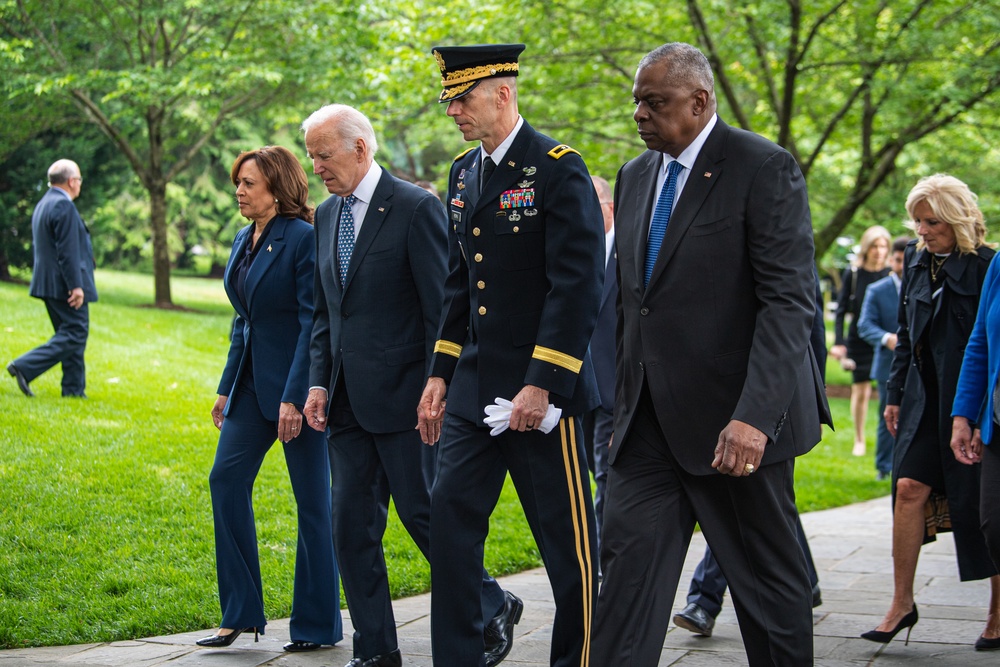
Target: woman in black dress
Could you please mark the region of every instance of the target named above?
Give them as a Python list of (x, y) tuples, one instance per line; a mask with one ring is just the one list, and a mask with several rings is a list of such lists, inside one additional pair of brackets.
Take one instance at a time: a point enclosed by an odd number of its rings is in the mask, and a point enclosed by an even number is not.
[[(866, 449), (865, 427), (872, 386), (870, 374), (875, 350), (858, 334), (857, 324), (867, 286), (888, 275), (889, 269), (887, 265), (891, 236), (884, 227), (876, 225), (868, 228), (862, 235), (858, 252), (854, 264), (845, 270), (842, 279), (842, 286), (835, 315), (835, 344), (830, 350), (830, 355), (839, 360), (843, 369), (852, 371), (852, 385), (850, 406), (854, 427), (854, 456), (864, 456)], [(844, 320), (849, 315), (850, 319), (846, 338), (844, 334)]]
[(899, 332), (888, 386), (885, 422), (895, 441), (893, 467), (893, 544), (894, 592), (890, 608), (879, 625), (861, 637), (878, 642), (888, 642), (903, 628), (910, 628), (919, 620), (914, 598), (914, 577), (921, 544), (933, 541), (937, 532), (953, 531), (961, 581), (991, 578), (990, 616), (985, 637), (1000, 635), (1000, 613), (997, 571), (991, 559), (980, 526), (980, 464), (964, 465), (956, 460), (950, 448), (953, 405), (964, 351), (975, 321), (984, 279), (994, 252), (984, 241), (986, 229), (974, 195), (959, 179), (941, 174), (922, 179), (911, 191), (905, 205), (919, 239), (907, 245), (900, 291)]

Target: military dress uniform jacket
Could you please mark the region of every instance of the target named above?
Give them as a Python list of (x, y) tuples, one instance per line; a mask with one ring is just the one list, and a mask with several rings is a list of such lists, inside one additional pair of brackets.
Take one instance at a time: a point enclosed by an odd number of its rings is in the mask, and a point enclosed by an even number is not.
[(448, 412), (481, 425), (485, 407), (498, 398), (513, 399), (526, 384), (549, 390), (549, 402), (564, 410), (564, 416), (578, 415), (597, 406), (599, 398), (588, 347), (598, 312), (603, 279), (604, 235), (600, 206), (588, 172), (578, 152), (535, 131), (525, 122), (482, 192), (480, 188), (480, 151), (478, 147), (456, 157), (449, 178), (450, 271), (441, 325), (429, 373), (448, 382)]

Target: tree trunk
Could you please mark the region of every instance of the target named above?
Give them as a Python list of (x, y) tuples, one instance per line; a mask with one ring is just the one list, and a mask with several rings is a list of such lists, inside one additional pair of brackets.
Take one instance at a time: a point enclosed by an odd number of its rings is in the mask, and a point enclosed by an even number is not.
[(155, 306), (159, 308), (169, 308), (173, 306), (171, 297), (170, 282), (170, 264), (166, 215), (166, 183), (162, 181), (157, 181), (149, 188), (150, 206), (150, 219), (152, 234), (154, 282), (154, 296)]

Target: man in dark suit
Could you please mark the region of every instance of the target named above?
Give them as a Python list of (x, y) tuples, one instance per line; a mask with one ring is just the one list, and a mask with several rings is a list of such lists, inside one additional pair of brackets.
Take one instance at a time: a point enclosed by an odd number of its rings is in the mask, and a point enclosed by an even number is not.
[(858, 333), (874, 350), (874, 356), (870, 377), (877, 382), (879, 398), (878, 424), (875, 463), (878, 481), (890, 478), (895, 440), (886, 426), (884, 415), (886, 405), (887, 385), (897, 339), (899, 303), (899, 292), (903, 267), (905, 248), (910, 239), (906, 237), (899, 237), (893, 243), (889, 260), (891, 274), (875, 282), (866, 289), (858, 322)]
[(620, 169), (615, 194), (619, 289), (619, 344), (615, 423), (602, 538), (603, 581), (596, 620), (592, 665), (655, 665), (658, 661), (678, 580), (695, 522), (699, 523), (730, 585), (750, 665), (812, 665), (811, 591), (794, 527), (793, 461), (819, 441), (821, 421), (829, 422), (829, 411), (809, 337), (815, 309), (812, 231), (805, 182), (791, 155), (755, 134), (731, 128), (717, 118), (712, 70), (705, 56), (691, 45), (671, 43), (654, 50), (640, 61), (633, 88), (638, 133), (649, 150)]
[(445, 305), (429, 377), (420, 405), (420, 426), (425, 443), (440, 440), (437, 475), (432, 494), (431, 529), (431, 566), (434, 589), (431, 605), (432, 648), (435, 665), (446, 667), (495, 665), (506, 656), (523, 603), (510, 594), (502, 624), (494, 624), (507, 640), (483, 657), (483, 623), (477, 599), (477, 574), (481, 567), (490, 518), (509, 472), (552, 584), (556, 608), (552, 631), (550, 663), (563, 666), (588, 664), (596, 575), (594, 514), (579, 418), (599, 403), (588, 347), (599, 307), (604, 252), (600, 207), (587, 169), (578, 152), (536, 132), (518, 113), (516, 79), (523, 44), (434, 48), (444, 89), (440, 96), (466, 140), (482, 142), (454, 159), (449, 179), (448, 207), (453, 251)]
[(605, 490), (608, 471), (608, 453), (614, 425), (613, 415), (615, 382), (615, 362), (616, 336), (617, 258), (614, 249), (614, 214), (613, 193), (607, 180), (597, 176), (591, 176), (600, 204), (604, 222), (605, 238), (605, 268), (603, 293), (597, 321), (590, 344), (590, 350), (600, 396), (600, 405), (590, 412), (585, 424), (589, 431), (585, 433), (585, 441), (593, 458), (592, 470), (595, 481), (594, 506), (597, 531), (597, 546), (599, 554)]
[[(329, 192), (334, 193), (316, 211), (317, 258), (309, 394), (304, 413), (311, 427), (321, 431), (328, 427), (333, 490), (334, 543), (354, 629), (354, 658), (348, 667), (394, 667), (401, 664), (381, 540), (386, 525), (389, 497), (393, 498), (399, 518), (425, 556), (429, 556), (430, 500), (421, 465), (422, 445), (415, 427), (417, 404), (436, 336), (447, 272), (447, 237), (445, 213), (440, 201), (422, 189), (391, 176), (373, 160), (378, 145), (368, 118), (351, 107), (331, 104), (316, 111), (303, 124), (307, 151)], [(504, 595), (494, 580), (488, 578), (482, 601), (491, 616), (504, 606)]]
[(89, 331), (89, 303), (98, 299), (94, 278), (95, 265), (89, 233), (73, 202), (80, 195), (82, 180), (78, 165), (70, 159), (60, 159), (48, 169), (49, 189), (36, 206), (32, 218), (34, 266), (30, 289), (31, 296), (43, 299), (55, 333), (46, 343), (22, 355), (7, 365), (7, 369), (25, 395), (34, 396), (28, 383), (58, 363), (62, 364), (62, 396), (67, 397), (85, 397), (85, 369), (84, 354)]

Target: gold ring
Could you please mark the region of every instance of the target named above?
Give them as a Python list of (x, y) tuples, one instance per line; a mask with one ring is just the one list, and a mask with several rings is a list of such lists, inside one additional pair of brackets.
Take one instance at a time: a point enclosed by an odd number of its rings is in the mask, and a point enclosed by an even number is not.
[(755, 467), (754, 465), (750, 463), (746, 463), (744, 467), (744, 469), (747, 474), (751, 474), (755, 471)]

